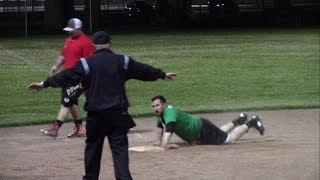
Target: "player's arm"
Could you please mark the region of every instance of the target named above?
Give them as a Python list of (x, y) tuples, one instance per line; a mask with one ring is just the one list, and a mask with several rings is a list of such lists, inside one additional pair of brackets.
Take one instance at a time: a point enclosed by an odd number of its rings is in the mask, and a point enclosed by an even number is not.
[(52, 66), (50, 71), (51, 75), (52, 75), (56, 74), (59, 70), (59, 68), (60, 70), (63, 64), (64, 58), (61, 54), (61, 56), (59, 56), (55, 64)]
[(163, 135), (163, 126), (161, 122), (159, 122), (158, 121), (156, 130), (157, 136), (157, 144), (155, 145), (160, 146), (161, 146), (162, 137)]
[(67, 42), (67, 40), (65, 40), (64, 45), (60, 52), (60, 56), (57, 58), (56, 63), (52, 66), (50, 71), (51, 75), (57, 74), (62, 67), (63, 63), (64, 64), (66, 52)]
[(169, 143), (173, 133), (175, 129), (176, 123), (177, 122), (170, 122), (166, 124), (165, 127), (165, 132), (163, 133), (161, 145), (162, 148), (166, 149), (168, 144)]

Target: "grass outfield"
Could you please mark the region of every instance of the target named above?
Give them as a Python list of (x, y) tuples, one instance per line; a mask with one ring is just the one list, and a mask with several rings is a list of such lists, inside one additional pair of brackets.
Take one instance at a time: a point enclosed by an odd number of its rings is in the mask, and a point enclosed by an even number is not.
[[(253, 30), (244, 29), (238, 30), (195, 31), (135, 34), (125, 35), (112, 35), (113, 48), (115, 52), (132, 56), (137, 60), (159, 67), (166, 71), (172, 71), (178, 74), (177, 78), (170, 82), (159, 80), (155, 82), (142, 82), (131, 79), (127, 84), (128, 96), (131, 104), (130, 111), (133, 116), (144, 115), (152, 113), (150, 106), (150, 97), (161, 94), (168, 98), (168, 102), (190, 112), (228, 111), (239, 110), (290, 108), (300, 108), (319, 107), (320, 98), (319, 71), (319, 29), (265, 29)], [(64, 36), (49, 36), (49, 37), (13, 38), (0, 38), (0, 45), (6, 49), (0, 49), (0, 126), (9, 126), (46, 123), (52, 121), (56, 116), (59, 109), (60, 89), (49, 88), (37, 94), (27, 93), (26, 88), (29, 83), (43, 80), (49, 73), (50, 67), (55, 61), (63, 44)], [(82, 107), (84, 98), (80, 98)]]

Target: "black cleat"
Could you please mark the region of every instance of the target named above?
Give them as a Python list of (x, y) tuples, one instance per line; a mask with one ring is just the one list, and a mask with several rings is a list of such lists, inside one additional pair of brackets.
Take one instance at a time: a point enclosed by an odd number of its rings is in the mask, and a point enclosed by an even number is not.
[(239, 125), (240, 125), (244, 124), (247, 120), (247, 114), (245, 113), (240, 113), (239, 117), (236, 119), (232, 121), (236, 126)]
[(253, 127), (259, 131), (260, 135), (264, 135), (265, 128), (264, 127), (262, 123), (262, 121), (260, 117), (258, 116), (253, 116), (249, 123), (253, 126), (251, 127)]

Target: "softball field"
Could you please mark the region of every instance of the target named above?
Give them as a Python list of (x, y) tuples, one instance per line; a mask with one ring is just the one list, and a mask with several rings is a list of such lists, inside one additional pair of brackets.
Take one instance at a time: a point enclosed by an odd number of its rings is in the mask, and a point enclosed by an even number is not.
[[(261, 136), (252, 129), (235, 144), (216, 146), (211, 145), (199, 146), (188, 146), (174, 135), (174, 143), (179, 144), (179, 148), (157, 153), (151, 152), (146, 153), (130, 152), (130, 167), (133, 178), (139, 180), (165, 180), (188, 179), (192, 180), (199, 179), (211, 179), (268, 180), (272, 179), (309, 180), (319, 180), (319, 109), (300, 109), (295, 110), (260, 111), (248, 112), (250, 116), (257, 114), (262, 117), (266, 129), (265, 136)], [(0, 128), (0, 179), (55, 179), (76, 180), (81, 179), (84, 172), (83, 154), (85, 142), (85, 138), (77, 139), (69, 139), (65, 136), (74, 128), (72, 123), (63, 124), (57, 140), (39, 134), (39, 129), (48, 126), (44, 125), (5, 128)], [(139, 118), (134, 120), (138, 125), (128, 134), (130, 146), (145, 145), (151, 144), (157, 138), (153, 132), (155, 124), (154, 118)], [(114, 179), (111, 154), (107, 143), (105, 143), (101, 166), (100, 179)], [(238, 112), (226, 113), (206, 114), (196, 115), (208, 118), (219, 126), (237, 117)]]

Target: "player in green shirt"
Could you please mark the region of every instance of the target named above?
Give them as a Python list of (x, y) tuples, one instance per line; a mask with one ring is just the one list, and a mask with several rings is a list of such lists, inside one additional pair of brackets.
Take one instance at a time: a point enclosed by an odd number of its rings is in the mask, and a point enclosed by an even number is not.
[(244, 134), (252, 127), (258, 130), (261, 135), (265, 134), (264, 133), (264, 127), (261, 120), (259, 116), (253, 116), (251, 120), (247, 122), (247, 116), (245, 113), (241, 113), (239, 117), (231, 122), (228, 123), (219, 128), (206, 119), (193, 117), (189, 114), (174, 107), (174, 106), (166, 104), (166, 100), (163, 96), (159, 95), (152, 98), (152, 106), (154, 110), (157, 115), (157, 125), (158, 129), (157, 131), (159, 146), (166, 148), (174, 131), (181, 139), (182, 139), (190, 144), (211, 144), (218, 145), (233, 142), (240, 138)]

